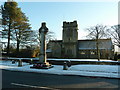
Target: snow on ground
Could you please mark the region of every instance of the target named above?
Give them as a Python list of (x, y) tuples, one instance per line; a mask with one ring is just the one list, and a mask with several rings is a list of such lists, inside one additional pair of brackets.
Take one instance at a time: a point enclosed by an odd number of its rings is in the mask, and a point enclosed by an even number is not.
[[(48, 57), (48, 60), (58, 60), (65, 61), (63, 60), (70, 61), (98, 61), (98, 59), (49, 59)], [(102, 59), (99, 61), (111, 61), (113, 60)]]
[[(12, 61), (0, 61), (0, 65), (10, 66), (14, 66), (17, 67), (18, 66), (18, 62), (15, 62), (15, 64), (12, 64)], [(23, 66), (28, 65), (30, 64), (28, 63), (23, 62), (22, 64)]]
[(18, 62), (17, 62), (14, 64), (12, 64), (12, 61), (0, 61), (0, 69), (4, 69), (8, 70), (19, 71), (31, 72), (42, 73), (57, 74), (62, 75), (77, 75), (88, 76), (92, 76), (105, 77), (116, 78), (120, 78), (120, 74), (119, 76), (120, 73), (118, 69), (119, 67), (120, 69), (120, 65), (86, 65), (88, 64), (84, 65), (72, 65), (72, 66), (67, 69), (69, 70), (63, 70), (63, 66), (61, 65), (53, 65), (54, 67), (50, 69), (34, 69), (29, 67), (33, 66), (28, 64), (30, 63), (27, 63), (23, 62), (23, 66), (22, 67), (18, 67)]
[[(99, 61), (96, 59), (57, 59), (51, 58), (47, 58), (47, 60), (60, 61)], [(39, 58), (10, 58), (12, 57), (8, 58), (8, 59), (13, 60), (17, 60), (21, 59), (22, 61), (22, 59), (31, 60), (31, 59), (34, 60), (39, 60)], [(100, 59), (101, 63), (102, 61), (105, 62), (117, 62), (119, 61), (115, 61), (106, 59)]]

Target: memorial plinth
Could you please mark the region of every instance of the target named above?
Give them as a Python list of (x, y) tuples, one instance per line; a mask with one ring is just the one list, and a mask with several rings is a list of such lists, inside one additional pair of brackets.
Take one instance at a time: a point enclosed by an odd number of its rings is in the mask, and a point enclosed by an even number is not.
[(33, 65), (34, 66), (30, 68), (34, 68), (43, 69), (48, 69), (53, 67), (51, 64), (50, 65), (48, 61), (47, 63), (46, 56), (46, 35), (48, 31), (48, 28), (46, 27), (46, 23), (42, 23), (42, 25), (40, 29), (39, 28), (40, 42), (40, 53), (39, 62), (37, 62), (37, 63)]

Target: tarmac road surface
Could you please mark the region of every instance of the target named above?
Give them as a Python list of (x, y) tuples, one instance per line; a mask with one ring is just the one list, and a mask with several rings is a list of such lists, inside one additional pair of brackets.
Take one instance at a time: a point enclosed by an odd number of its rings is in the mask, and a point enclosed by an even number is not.
[(120, 82), (120, 80), (118, 79), (113, 79), (101, 78), (85, 77), (75, 76), (59, 75), (48, 74), (38, 73), (23, 72), (13, 71), (2, 70), (2, 90), (4, 90), (6, 88), (38, 88), (43, 89), (56, 90), (66, 88), (82, 88), (80, 89), (85, 88), (102, 88), (111, 89), (112, 87), (112, 90), (118, 90)]

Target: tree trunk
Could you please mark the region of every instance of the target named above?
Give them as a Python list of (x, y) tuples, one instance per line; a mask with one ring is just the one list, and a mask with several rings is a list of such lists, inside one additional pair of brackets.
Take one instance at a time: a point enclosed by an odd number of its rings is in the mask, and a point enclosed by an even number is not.
[(96, 39), (96, 43), (97, 55), (98, 61), (100, 61), (100, 57), (99, 46), (99, 32), (97, 26), (96, 28), (96, 33), (97, 31)]
[(7, 51), (7, 56), (9, 56), (10, 52), (10, 36), (11, 32), (10, 34), (11, 23), (9, 23), (8, 32), (8, 38)]
[(100, 56), (99, 45), (98, 39), (97, 38), (96, 43), (97, 55), (98, 61), (100, 61)]
[(20, 42), (21, 41), (17, 40), (17, 47), (16, 52), (18, 58), (19, 56), (19, 48)]

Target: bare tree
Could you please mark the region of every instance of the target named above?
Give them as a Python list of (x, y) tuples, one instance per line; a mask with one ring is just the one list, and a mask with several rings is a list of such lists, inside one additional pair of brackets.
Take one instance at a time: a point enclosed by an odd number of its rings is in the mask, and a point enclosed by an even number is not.
[(87, 36), (87, 37), (96, 41), (96, 42), (97, 56), (99, 62), (100, 60), (100, 53), (99, 46), (100, 42), (99, 44), (99, 39), (105, 38), (106, 36), (106, 32), (105, 34), (107, 27), (102, 25), (101, 25), (97, 25), (89, 28), (87, 28), (87, 30), (89, 33)]
[(46, 36), (46, 40), (47, 44), (50, 40), (56, 40), (55, 33), (51, 31), (48, 31), (47, 35)]
[(113, 39), (114, 44), (120, 48), (120, 24), (112, 26), (108, 29), (107, 30), (108, 34), (112, 37), (110, 38), (114, 38)]
[[(40, 43), (40, 36), (37, 30), (33, 30), (32, 34), (31, 32), (31, 37), (29, 39), (30, 42), (29, 45), (35, 45), (39, 47)], [(48, 41), (51, 40), (56, 40), (55, 35), (55, 33), (50, 31), (49, 31), (46, 36), (46, 43), (50, 42)]]

